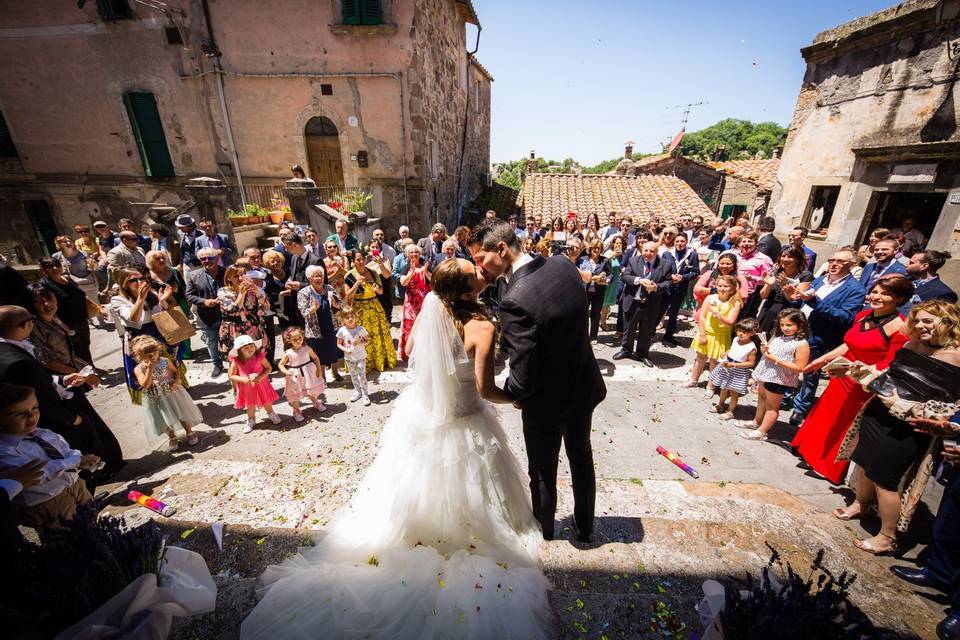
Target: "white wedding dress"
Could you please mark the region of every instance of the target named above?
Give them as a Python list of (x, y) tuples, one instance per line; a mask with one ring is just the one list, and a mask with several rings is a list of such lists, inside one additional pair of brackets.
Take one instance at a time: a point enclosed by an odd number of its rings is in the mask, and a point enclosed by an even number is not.
[(553, 637), (547, 594), (548, 583), (538, 566), (538, 547), (543, 538), (531, 509), (525, 474), (510, 450), (496, 411), (477, 393), (473, 361), (466, 357), (460, 337), (438, 297), (428, 294), (413, 332), (414, 348), (410, 358), (414, 381), (401, 393), (383, 431), (379, 452), (347, 506), (338, 513), (314, 545), (280, 565), (268, 568), (262, 579), (270, 588), (241, 626), (241, 640), (344, 638), (410, 639), (435, 638), (514, 638), (520, 640)]

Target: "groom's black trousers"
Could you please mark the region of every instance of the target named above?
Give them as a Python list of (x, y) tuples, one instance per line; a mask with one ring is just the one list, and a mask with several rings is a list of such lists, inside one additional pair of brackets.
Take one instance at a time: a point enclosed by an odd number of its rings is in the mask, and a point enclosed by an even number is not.
[(592, 534), (596, 492), (596, 483), (590, 439), (592, 412), (563, 423), (552, 422), (548, 423), (523, 413), (523, 431), (527, 454), (533, 512), (541, 524), (544, 540), (554, 539), (554, 522), (557, 505), (557, 473), (561, 440), (564, 444), (571, 471), (574, 500), (574, 515), (579, 533)]

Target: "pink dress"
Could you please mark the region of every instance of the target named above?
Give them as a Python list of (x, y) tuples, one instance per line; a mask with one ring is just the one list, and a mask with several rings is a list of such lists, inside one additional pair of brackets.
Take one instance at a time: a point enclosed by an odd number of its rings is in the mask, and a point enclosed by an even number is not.
[[(264, 377), (257, 383), (236, 383), (236, 397), (235, 408), (245, 409), (250, 406), (261, 407), (267, 404), (271, 404), (278, 400), (278, 395), (274, 389), (268, 377)], [(253, 374), (258, 375), (263, 372), (262, 361), (265, 356), (263, 351), (258, 351), (255, 356), (244, 362), (234, 355), (229, 360), (237, 366), (237, 375), (246, 376)]]
[(299, 350), (289, 349), (285, 351), (287, 362), (285, 366), (291, 373), (287, 375), (285, 386), (285, 397), (290, 401), (298, 401), (307, 396), (316, 397), (325, 391), (325, 385), (323, 379), (318, 376), (318, 372), (309, 355), (307, 345), (302, 345)]

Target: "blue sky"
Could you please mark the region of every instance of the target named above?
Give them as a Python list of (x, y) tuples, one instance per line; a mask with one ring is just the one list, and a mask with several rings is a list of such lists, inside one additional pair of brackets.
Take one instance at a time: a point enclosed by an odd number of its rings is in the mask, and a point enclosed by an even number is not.
[[(655, 152), (680, 129), (683, 104), (704, 101), (710, 103), (692, 109), (687, 130), (694, 131), (726, 117), (789, 123), (805, 68), (799, 49), (810, 44), (818, 32), (895, 4), (894, 0), (807, 0), (803, 2), (742, 0), (711, 2), (700, 0), (473, 0), (483, 26), (478, 56), (494, 77), (492, 100), (492, 162), (521, 158), (532, 149), (540, 156), (558, 160), (569, 156), (589, 165), (621, 154), (625, 140), (635, 140), (635, 151)], [(467, 33), (471, 49), (475, 30), (471, 28)]]

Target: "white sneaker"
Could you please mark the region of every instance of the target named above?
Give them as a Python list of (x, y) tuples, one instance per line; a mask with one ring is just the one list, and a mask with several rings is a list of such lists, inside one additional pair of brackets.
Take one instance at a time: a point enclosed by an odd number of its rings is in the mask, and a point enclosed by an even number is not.
[(274, 425), (280, 424), (282, 420), (280, 416), (275, 412), (272, 412), (269, 416), (269, 418)]
[(255, 421), (251, 420), (248, 420), (242, 431), (245, 434), (251, 433), (255, 425)]
[(368, 396), (363, 396), (362, 402), (363, 406), (370, 406), (371, 402)]
[(293, 418), (295, 422), (299, 423), (304, 421), (305, 419), (302, 413), (301, 412), (297, 412), (293, 414)]
[(362, 395), (359, 391), (355, 391), (353, 395), (350, 398), (350, 402), (355, 402), (360, 399)]

